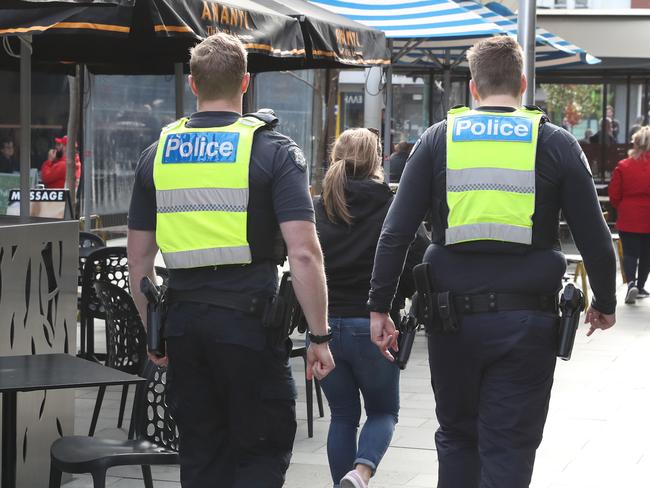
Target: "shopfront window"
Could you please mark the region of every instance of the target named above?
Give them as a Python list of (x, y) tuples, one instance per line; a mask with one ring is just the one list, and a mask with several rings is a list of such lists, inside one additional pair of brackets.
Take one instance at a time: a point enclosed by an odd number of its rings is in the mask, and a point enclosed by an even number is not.
[(429, 125), (430, 91), (428, 77), (413, 77), (401, 75), (394, 75), (393, 81), (392, 143), (396, 144), (402, 141), (415, 142)]
[(91, 152), (93, 168), (93, 212), (102, 215), (127, 213), (133, 184), (133, 175), (141, 152), (158, 138), (161, 128), (175, 120), (174, 76), (114, 76), (98, 75), (91, 78), (89, 108), (87, 112), (92, 119), (86, 121), (86, 153)]
[(308, 159), (313, 160), (314, 131), (312, 129), (313, 123), (312, 119), (314, 98), (314, 70), (303, 70), (302, 71), (262, 73), (256, 75), (254, 88), (255, 98), (255, 109), (264, 108), (272, 108), (280, 120), (278, 127), (280, 132), (292, 138), (303, 150)]
[(339, 97), (339, 103), (338, 107), (339, 113), (337, 120), (338, 125), (337, 130), (339, 134), (345, 130), (364, 126), (364, 114), (365, 92), (360, 90), (354, 90), (352, 91), (341, 91)]

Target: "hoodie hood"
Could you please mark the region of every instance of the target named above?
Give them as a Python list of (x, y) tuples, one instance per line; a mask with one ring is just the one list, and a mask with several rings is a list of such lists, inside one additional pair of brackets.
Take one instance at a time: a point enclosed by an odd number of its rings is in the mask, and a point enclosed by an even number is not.
[(384, 208), (388, 202), (392, 199), (393, 195), (388, 185), (382, 181), (366, 179), (359, 180), (355, 179), (348, 179), (345, 189), (346, 202), (348, 206), (349, 211), (355, 222), (363, 220), (374, 214), (379, 210)]

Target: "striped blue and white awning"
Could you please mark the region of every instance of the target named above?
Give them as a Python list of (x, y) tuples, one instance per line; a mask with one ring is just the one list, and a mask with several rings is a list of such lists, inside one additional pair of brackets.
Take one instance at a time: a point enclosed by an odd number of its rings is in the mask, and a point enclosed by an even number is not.
[[(517, 20), (515, 14), (502, 5), (494, 2), (484, 5), (474, 0), (309, 0), (315, 4), (343, 15), (361, 23), (384, 31), (386, 37), (392, 39), (394, 64), (427, 67), (445, 67), (466, 66), (465, 54), (468, 48), (480, 39), (496, 35), (506, 35), (517, 36)], [(539, 27), (536, 34), (536, 68), (544, 68), (581, 63), (594, 64), (601, 61), (577, 46)]]
[[(582, 63), (593, 64), (601, 62), (598, 58), (593, 57), (577, 46), (541, 28), (537, 28), (536, 37), (536, 67), (540, 69)], [(400, 57), (399, 64), (450, 66), (467, 66), (465, 55), (467, 46), (458, 46), (438, 45), (436, 42), (414, 46), (407, 55)], [(506, 34), (517, 38), (517, 19), (515, 14), (500, 4), (494, 2), (484, 5), (475, 0), (454, 0), (461, 7), (480, 16), (485, 20), (499, 26)]]
[[(565, 65), (578, 63), (593, 64), (601, 63), (601, 60), (589, 54), (585, 50), (566, 40), (538, 26), (536, 30), (536, 63), (538, 67)], [(466, 8), (474, 11), (484, 18), (489, 19), (505, 30), (511, 35), (517, 37), (517, 15), (506, 7), (496, 2), (490, 2), (483, 6), (472, 0), (459, 0), (460, 4)], [(474, 8), (469, 7), (469, 3), (475, 4)], [(476, 11), (476, 4), (480, 10)]]
[(479, 39), (505, 33), (500, 27), (476, 14), (467, 10), (452, 0), (358, 0), (354, 1), (340, 0), (309, 0), (314, 4), (366, 25), (382, 30), (389, 39), (427, 39), (436, 40), (438, 45), (446, 45), (445, 41), (450, 41), (449, 46), (473, 44)]

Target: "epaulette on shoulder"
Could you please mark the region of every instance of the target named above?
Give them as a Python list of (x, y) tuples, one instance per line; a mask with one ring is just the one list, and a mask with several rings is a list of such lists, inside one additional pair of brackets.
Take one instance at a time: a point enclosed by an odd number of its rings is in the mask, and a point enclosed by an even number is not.
[(164, 126), (161, 130), (163, 133), (168, 131), (173, 130), (179, 127), (188, 121), (188, 118), (184, 117), (179, 119), (178, 119)]
[(271, 108), (263, 108), (253, 113), (249, 113), (244, 116), (249, 117), (254, 117), (260, 120), (266, 124), (266, 128), (270, 129), (274, 129), (279, 123), (279, 119)]

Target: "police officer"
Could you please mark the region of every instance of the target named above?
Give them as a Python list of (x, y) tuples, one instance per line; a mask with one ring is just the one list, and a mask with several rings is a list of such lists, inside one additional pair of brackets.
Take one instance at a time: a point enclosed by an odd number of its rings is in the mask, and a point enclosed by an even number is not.
[(198, 112), (163, 129), (159, 141), (144, 151), (138, 164), (129, 214), (128, 254), (133, 295), (143, 318), (146, 304), (137, 284), (143, 276), (154, 277), (154, 259), (159, 248), (169, 271), (170, 302), (166, 330), (167, 358), (149, 357), (159, 365), (169, 361), (169, 404), (180, 432), (181, 485), (185, 488), (214, 486), (240, 488), (274, 488), (282, 486), (290, 460), (295, 431), (295, 388), (288, 363), (289, 341), (273, 341), (263, 326), (263, 317), (278, 282), (277, 264), (284, 258), (284, 238), (296, 292), (312, 332), (308, 356), (307, 377), (324, 377), (334, 366), (327, 342), (327, 300), (322, 256), (315, 229), (304, 155), (292, 140), (273, 129), (278, 119), (269, 111), (242, 117), (242, 96), (249, 86), (246, 52), (239, 39), (222, 33), (207, 38), (191, 50), (189, 85), (198, 99)]
[[(566, 131), (550, 123), (536, 107), (521, 107), (521, 96), (526, 87), (520, 46), (511, 37), (497, 37), (477, 43), (467, 54), (471, 73), (470, 89), (479, 109), (453, 108), (446, 120), (427, 129), (410, 155), (395, 200), (387, 216), (376, 253), (369, 302), (372, 339), (390, 360), (387, 348), (395, 345), (396, 332), (388, 313), (408, 246), (428, 208), (432, 213), (432, 243), (423, 259), (430, 265), (429, 279), (434, 295), (435, 320), (428, 324), (429, 363), (439, 425), (435, 438), (439, 464), (438, 488), (528, 488), (547, 413), (557, 352), (557, 295), (567, 266), (559, 247), (559, 212), (565, 216), (586, 265), (595, 297), (586, 315), (590, 334), (596, 329), (607, 329), (615, 323), (615, 257), (609, 232), (602, 215), (588, 164), (576, 140)], [(445, 327), (456, 332), (436, 332)]]

